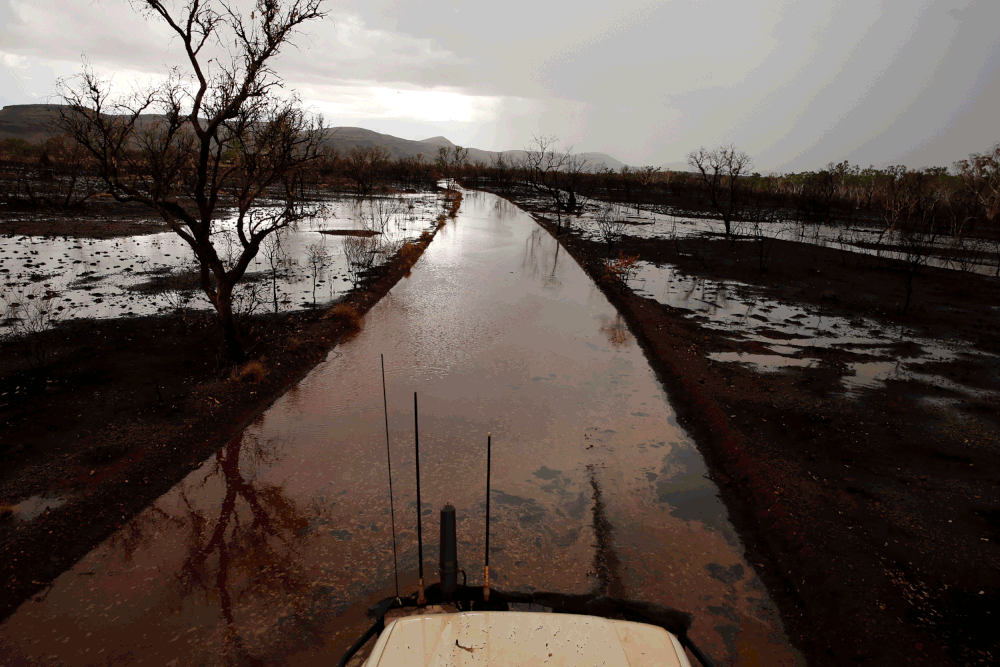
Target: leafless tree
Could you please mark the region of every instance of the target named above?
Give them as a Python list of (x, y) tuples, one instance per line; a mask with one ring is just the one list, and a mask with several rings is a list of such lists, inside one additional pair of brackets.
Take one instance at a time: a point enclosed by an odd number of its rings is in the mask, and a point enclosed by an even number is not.
[[(61, 97), (67, 105), (59, 125), (92, 155), (108, 192), (120, 202), (138, 202), (151, 208), (192, 248), (200, 266), (201, 286), (217, 312), (231, 361), (244, 358), (244, 345), (232, 305), (233, 287), (240, 281), (267, 236), (317, 213), (317, 205), (302, 201), (299, 185), (304, 166), (318, 158), (321, 137), (320, 122), (309, 121), (295, 97), (280, 97), (281, 81), (271, 67), (272, 61), (304, 23), (324, 17), (323, 0), (258, 0), (248, 18), (232, 4), (211, 0), (191, 0), (178, 10), (168, 0), (131, 0), (136, 10), (167, 25), (187, 54), (185, 66), (171, 68), (163, 84), (118, 96), (108, 82), (99, 79), (87, 65), (80, 76), (61, 81)], [(220, 205), (235, 208), (232, 224), (241, 246), (232, 263), (225, 262), (214, 245), (213, 234), (221, 224), (218, 214)], [(260, 205), (265, 196), (270, 205)]]
[(348, 274), (354, 287), (358, 287), (366, 271), (373, 266), (377, 250), (377, 241), (374, 236), (346, 236), (344, 240), (343, 249), (347, 266)]
[(347, 265), (348, 274), (354, 287), (358, 287), (364, 275), (374, 267), (379, 257), (388, 257), (402, 248), (403, 242), (399, 237), (399, 218), (407, 214), (407, 206), (403, 200), (391, 197), (374, 197), (357, 204), (354, 211), (354, 217), (360, 226), (361, 235), (345, 237), (343, 248)]
[(627, 226), (626, 217), (625, 212), (621, 206), (608, 202), (604, 202), (600, 206), (596, 215), (595, 220), (598, 228), (598, 232), (603, 241), (608, 244), (608, 257), (614, 244), (620, 240)]
[(313, 307), (316, 308), (316, 290), (319, 279), (323, 274), (329, 262), (329, 255), (323, 242), (316, 242), (307, 247), (307, 255), (306, 259), (311, 271), (312, 279), (312, 285)]
[(989, 150), (980, 154), (970, 154), (969, 159), (956, 162), (955, 166), (967, 193), (974, 201), (979, 210), (986, 225), (991, 228), (996, 264), (995, 276), (1000, 276), (1000, 207), (1000, 141)]
[(438, 154), (435, 160), (435, 167), (445, 175), (448, 180), (454, 180), (457, 175), (468, 165), (468, 155), (469, 149), (457, 145), (450, 148), (441, 145), (438, 149)]
[(516, 166), (511, 159), (502, 152), (490, 157), (489, 173), (501, 193), (508, 194), (512, 191), (515, 182), (516, 170)]
[(740, 178), (747, 175), (752, 167), (752, 160), (749, 155), (729, 144), (710, 151), (703, 147), (686, 155), (688, 164), (697, 169), (713, 206), (722, 217), (727, 238), (732, 235), (732, 221), (739, 218), (744, 205), (744, 193)]
[(376, 185), (381, 179), (389, 163), (390, 154), (384, 147), (378, 146), (370, 147), (353, 147), (349, 153), (346, 162), (346, 171), (349, 177), (355, 181), (357, 195), (363, 197), (370, 195)]
[(568, 152), (560, 152), (555, 149), (557, 138), (549, 136), (535, 136), (533, 144), (525, 149), (525, 153), (522, 163), (523, 172), (529, 187), (540, 195), (551, 199), (556, 208), (558, 221), (557, 232), (561, 231), (561, 213), (568, 208), (568, 194), (560, 186), (560, 172), (566, 167), (570, 157)]
[(279, 274), (283, 271), (287, 274), (287, 269), (291, 260), (285, 251), (283, 243), (283, 232), (278, 232), (265, 238), (262, 247), (269, 269), (271, 280), (273, 307), (275, 313), (279, 313), (278, 284), (278, 280)]
[(565, 210), (568, 214), (572, 214), (578, 210), (577, 193), (581, 182), (585, 175), (589, 173), (591, 165), (589, 159), (582, 155), (572, 153), (572, 147), (566, 150), (566, 160), (559, 181), (567, 195)]
[(660, 171), (658, 167), (646, 166), (634, 170), (635, 179), (639, 192), (639, 196), (635, 198), (635, 205), (637, 214), (642, 203), (645, 203), (649, 190), (660, 178)]

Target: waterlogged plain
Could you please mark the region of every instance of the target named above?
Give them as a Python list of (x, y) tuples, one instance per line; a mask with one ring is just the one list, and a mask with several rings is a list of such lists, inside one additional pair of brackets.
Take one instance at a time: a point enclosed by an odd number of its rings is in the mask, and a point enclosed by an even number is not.
[(638, 346), (605, 298), (581, 270), (528, 216), (492, 195), (466, 192), (459, 217), (441, 230), (413, 272), (368, 313), (363, 332), (331, 352), (327, 360), (265, 412), (251, 427), (0, 625), (4, 653), (25, 664), (103, 664), (121, 661), (169, 664), (329, 664), (354, 640), (364, 606), (394, 591), (393, 564), (380, 361), (384, 354), (401, 587), (411, 591), (416, 578), (413, 395), (419, 394), (424, 560), (431, 580), (437, 558), (437, 510), (448, 501), (459, 509), (459, 561), (473, 584), (482, 582), (486, 433), (494, 434), (490, 572), (496, 588), (600, 592), (668, 605), (695, 614), (691, 637), (720, 664), (801, 664), (801, 657), (790, 647), (772, 602), (749, 564), (697, 450), (681, 426)]
[[(864, 391), (884, 389), (888, 381), (943, 389), (955, 397), (944, 401), (942, 407), (968, 400), (995, 400), (1000, 398), (1000, 377), (993, 372), (975, 373), (973, 368), (1000, 369), (1000, 355), (952, 331), (934, 335), (916, 323), (894, 323), (862, 313), (844, 314), (834, 294), (815, 295), (810, 304), (800, 299), (777, 299), (772, 289), (734, 279), (717, 279), (684, 270), (674, 262), (639, 260), (630, 286), (636, 293), (673, 308), (681, 315), (736, 342), (753, 344), (753, 351), (710, 353), (709, 358), (716, 362), (745, 364), (760, 372), (774, 373), (793, 368), (819, 368), (839, 376), (840, 391), (848, 398), (858, 398)], [(687, 242), (686, 253), (701, 239), (719, 235), (719, 222), (677, 214), (617, 207), (618, 215), (628, 221), (623, 233), (629, 238), (670, 243), (675, 241)], [(814, 224), (806, 226), (780, 221), (763, 233), (768, 237), (856, 254), (873, 255), (877, 252), (871, 246), (881, 232), (865, 227), (852, 228), (847, 241), (843, 228)], [(604, 242), (596, 215), (602, 203), (589, 199), (582, 213), (563, 222), (588, 241)], [(954, 255), (948, 256), (946, 242), (936, 248), (943, 255), (929, 258), (928, 265), (959, 271)], [(964, 270), (987, 275), (996, 272), (995, 258), (982, 256), (980, 264), (963, 266)], [(748, 237), (734, 243), (752, 245), (757, 242)], [(891, 251), (882, 251), (885, 259), (895, 256)], [(525, 198), (537, 206), (544, 201)], [(882, 280), (899, 281), (894, 276)]]
[[(4, 233), (4, 224), (0, 224), (0, 309), (13, 303), (45, 302), (52, 312), (52, 321), (87, 318), (111, 318), (169, 313), (182, 308), (209, 310), (211, 306), (199, 288), (197, 263), (189, 246), (173, 232), (102, 238)], [(327, 200), (322, 216), (280, 233), (277, 246), (269, 238), (250, 265), (242, 285), (237, 288), (237, 301), (244, 310), (252, 308), (257, 312), (288, 312), (334, 301), (354, 287), (343, 249), (346, 232), (358, 230), (372, 200), (360, 203), (348, 198)], [(384, 197), (388, 221), (386, 236), (399, 243), (414, 239), (434, 224), (441, 202), (435, 193)], [(227, 243), (238, 244), (228, 220), (221, 220), (217, 234), (221, 254), (226, 257)], [(0, 321), (0, 337), (10, 331), (10, 321)]]

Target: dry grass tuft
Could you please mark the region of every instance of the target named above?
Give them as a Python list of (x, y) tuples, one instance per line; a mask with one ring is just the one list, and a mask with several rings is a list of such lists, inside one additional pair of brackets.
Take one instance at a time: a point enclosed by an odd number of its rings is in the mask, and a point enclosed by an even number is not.
[(420, 257), (421, 253), (420, 247), (415, 243), (411, 241), (404, 244), (399, 251), (400, 258), (407, 264), (412, 264)]
[(448, 217), (455, 218), (460, 207), (463, 197), (462, 192), (452, 191), (449, 195), (449, 210)]
[(257, 360), (252, 360), (236, 368), (230, 376), (230, 380), (236, 382), (247, 382), (251, 381), (258, 383), (264, 379), (267, 374), (267, 369), (261, 361)]
[(362, 329), (363, 317), (354, 306), (346, 303), (338, 303), (327, 311), (323, 318), (328, 319), (338, 319), (347, 325), (350, 330), (357, 331)]

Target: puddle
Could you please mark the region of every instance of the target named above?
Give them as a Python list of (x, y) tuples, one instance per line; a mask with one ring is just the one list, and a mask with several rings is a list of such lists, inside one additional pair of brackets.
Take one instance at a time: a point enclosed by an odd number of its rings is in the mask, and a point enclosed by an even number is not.
[(49, 509), (53, 509), (61, 506), (66, 503), (67, 499), (59, 497), (54, 498), (39, 496), (33, 496), (11, 507), (14, 517), (21, 521), (27, 522), (35, 519)]
[[(857, 395), (861, 390), (879, 387), (890, 381), (911, 382), (924, 385), (930, 388), (947, 391), (969, 398), (980, 399), (1000, 396), (1000, 391), (970, 386), (938, 374), (919, 372), (922, 365), (943, 359), (957, 358), (958, 354), (948, 350), (949, 354), (930, 354), (924, 357), (887, 361), (856, 363), (849, 364), (849, 370), (842, 378), (842, 382), (848, 394)], [(980, 354), (974, 356), (995, 366), (998, 362), (997, 356)]]
[(971, 397), (995, 395), (994, 391), (968, 386), (939, 374), (922, 372), (920, 366), (962, 360), (997, 366), (1000, 356), (980, 351), (965, 343), (924, 337), (916, 329), (900, 326), (885, 327), (878, 322), (864, 317), (847, 318), (829, 315), (814, 307), (796, 306), (761, 297), (753, 286), (739, 283), (723, 283), (684, 274), (670, 265), (660, 266), (641, 262), (639, 293), (681, 310), (685, 317), (697, 320), (706, 328), (724, 332), (739, 340), (758, 342), (775, 354), (717, 353), (708, 356), (715, 361), (752, 364), (759, 371), (772, 372), (788, 368), (813, 368), (823, 363), (819, 357), (811, 356), (810, 349), (837, 349), (871, 358), (867, 361), (847, 362), (842, 380), (847, 393), (854, 395), (862, 389), (883, 387), (888, 380), (911, 380), (946, 388)]
[(753, 354), (737, 352), (711, 353), (707, 358), (719, 362), (732, 362), (748, 364), (763, 372), (776, 372), (788, 367), (815, 367), (818, 363), (816, 359), (794, 358), (778, 355)]

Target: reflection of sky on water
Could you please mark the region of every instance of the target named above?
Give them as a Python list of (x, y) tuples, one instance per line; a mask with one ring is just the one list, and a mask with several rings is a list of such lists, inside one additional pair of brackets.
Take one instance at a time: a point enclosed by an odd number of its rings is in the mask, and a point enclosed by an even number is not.
[[(167, 282), (171, 277), (198, 270), (191, 248), (174, 232), (107, 239), (5, 235), (0, 223), (0, 309), (5, 291), (9, 302), (20, 302), (30, 295), (39, 299), (50, 294), (59, 319), (96, 317), (101, 318), (162, 313), (182, 303), (186, 307), (207, 309), (211, 307), (199, 288), (145, 293), (138, 289), (151, 281)], [(358, 229), (353, 200), (330, 201), (325, 217), (283, 232), (276, 272), (272, 271), (266, 243), (248, 268), (248, 277), (262, 277), (264, 302), (258, 312), (273, 310), (273, 293), (276, 286), (280, 311), (309, 308), (313, 301), (313, 273), (308, 261), (310, 245), (319, 244), (327, 253), (326, 265), (318, 271), (316, 297), (318, 304), (333, 301), (351, 288), (342, 246), (346, 237), (319, 233), (323, 230)], [(400, 240), (414, 238), (430, 227), (441, 210), (437, 195), (403, 195), (405, 205), (388, 230), (392, 238)], [(227, 256), (222, 232), (218, 233), (216, 244), (221, 256)], [(219, 230), (232, 230), (231, 219), (220, 221)], [(5, 330), (0, 322), (0, 335)]]
[[(885, 260), (905, 257), (897, 251), (886, 250), (885, 246), (900, 245), (902, 241), (899, 233), (887, 233), (878, 220), (842, 226), (786, 220), (764, 225), (762, 234), (767, 237), (870, 255), (880, 254)], [(621, 207), (629, 224), (626, 234), (639, 238), (681, 239), (707, 234), (722, 235), (725, 229), (721, 220), (689, 217), (684, 210), (667, 213)], [(932, 245), (938, 255), (929, 258), (928, 264), (935, 267), (958, 269), (991, 275), (995, 275), (1000, 257), (1000, 247), (988, 241), (979, 241), (963, 246), (963, 240), (940, 235)], [(573, 227), (582, 231), (585, 238), (600, 241), (600, 233), (593, 213), (601, 203), (594, 200), (585, 199), (589, 206), (582, 215), (569, 218)], [(749, 228), (734, 221), (734, 234), (746, 237), (754, 235)], [(948, 255), (967, 255), (964, 264)], [(881, 251), (875, 249), (871, 244), (884, 246)]]
[(473, 585), (482, 581), (486, 432), (493, 433), (493, 491), (491, 511), (491, 576), (497, 588), (583, 592), (596, 590), (593, 484), (599, 485), (617, 564), (610, 575), (626, 596), (693, 612), (693, 638), (721, 664), (733, 664), (741, 652), (757, 651), (772, 664), (794, 664), (797, 655), (787, 644), (770, 601), (750, 567), (694, 445), (680, 427), (640, 348), (616, 322), (614, 310), (571, 258), (526, 216), (490, 195), (468, 192), (457, 220), (442, 228), (414, 272), (366, 315), (365, 328), (271, 407), (247, 432), (57, 580), (42, 602), (28, 602), (0, 628), (0, 641), (8, 652), (43, 663), (50, 654), (69, 665), (142, 659), (159, 664), (328, 664), (355, 639), (363, 606), (392, 592), (392, 543), (388, 508), (380, 356), (384, 354), (402, 586), (411, 591), (416, 578), (413, 391), (419, 392), (426, 579), (436, 580), (438, 509), (448, 501), (458, 508), (459, 559)]
[[(683, 273), (673, 266), (641, 262), (635, 285), (637, 293), (686, 312), (685, 316), (695, 319), (707, 328), (726, 332), (738, 339), (758, 342), (775, 354), (723, 352), (709, 355), (714, 361), (751, 364), (758, 371), (773, 372), (792, 367), (816, 367), (823, 362), (812, 349), (836, 348), (869, 357), (871, 361), (852, 361), (844, 364), (842, 383), (848, 392), (883, 386), (886, 380), (911, 380), (950, 389), (962, 395), (977, 397), (998, 393), (967, 386), (939, 375), (921, 372), (920, 366), (964, 358), (997, 365), (997, 356), (977, 349), (963, 341), (930, 339), (911, 327), (888, 326), (866, 317), (847, 318), (826, 314), (822, 307), (792, 305), (760, 296), (759, 290), (747, 284), (716, 281)], [(913, 353), (901, 354), (891, 346), (909, 343)]]

